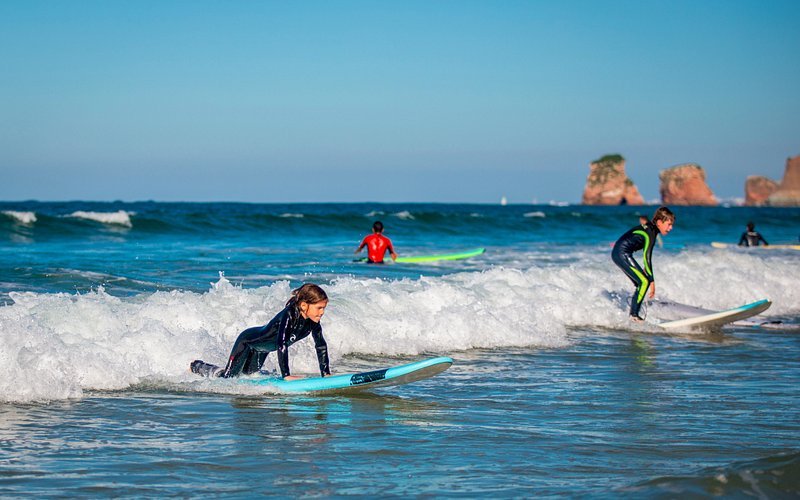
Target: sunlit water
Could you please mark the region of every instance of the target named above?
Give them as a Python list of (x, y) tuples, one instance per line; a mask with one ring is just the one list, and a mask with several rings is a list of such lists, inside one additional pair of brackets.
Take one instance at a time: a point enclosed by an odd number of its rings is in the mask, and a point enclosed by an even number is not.
[[(800, 251), (713, 251), (708, 242), (737, 240), (742, 220), (753, 218), (768, 239), (788, 241), (800, 222), (799, 210), (677, 209), (678, 225), (654, 256), (660, 298), (715, 310), (766, 297), (775, 303), (760, 320), (773, 324), (729, 327), (719, 334), (662, 334), (655, 327), (631, 328), (620, 304), (630, 287), (608, 259), (609, 243), (636, 221), (637, 208), (311, 205), (162, 205), (4, 204), (0, 218), (0, 358), (0, 496), (203, 496), (270, 494), (295, 497), (351, 495), (676, 497), (685, 495), (784, 498), (800, 495), (800, 290)], [(240, 329), (267, 322), (299, 281), (320, 281), (333, 300), (322, 322), (336, 372), (361, 371), (444, 354), (456, 361), (449, 370), (427, 381), (351, 396), (294, 396), (258, 393), (194, 378), (185, 368), (194, 357), (221, 362)], [(427, 253), (484, 246), (488, 253), (471, 261), (422, 266), (367, 266), (352, 262), (354, 248), (374, 218), (382, 218), (399, 251)], [(310, 341), (292, 347), (293, 370), (312, 373), (316, 363)]]

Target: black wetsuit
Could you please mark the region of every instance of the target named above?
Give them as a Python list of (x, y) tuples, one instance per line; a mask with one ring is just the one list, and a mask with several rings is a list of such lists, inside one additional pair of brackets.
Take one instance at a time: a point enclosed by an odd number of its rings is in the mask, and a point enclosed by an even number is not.
[(758, 246), (759, 242), (763, 242), (765, 246), (769, 245), (762, 235), (756, 231), (745, 231), (741, 236), (738, 245), (741, 246)]
[[(650, 284), (654, 281), (652, 266), (652, 253), (659, 231), (653, 223), (643, 224), (632, 228), (620, 237), (616, 242), (612, 251), (612, 260), (627, 275), (637, 288), (631, 304), (629, 315), (639, 317), (640, 308)], [(643, 269), (633, 257), (633, 253), (643, 249), (643, 259), (644, 267)]]
[(283, 378), (290, 375), (288, 347), (311, 334), (314, 340), (321, 375), (330, 375), (328, 352), (320, 324), (303, 318), (295, 304), (289, 304), (266, 325), (247, 329), (240, 333), (233, 346), (226, 368), (222, 370), (217, 367), (198, 360), (192, 363), (192, 371), (205, 376), (235, 377), (241, 374), (251, 374), (259, 371), (270, 352), (277, 351), (278, 363)]

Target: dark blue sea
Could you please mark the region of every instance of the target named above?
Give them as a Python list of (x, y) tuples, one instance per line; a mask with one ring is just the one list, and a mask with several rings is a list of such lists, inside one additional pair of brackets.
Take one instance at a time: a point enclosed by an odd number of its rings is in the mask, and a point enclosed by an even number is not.
[[(657, 299), (647, 304), (647, 324), (629, 324), (626, 308), (633, 287), (609, 259), (612, 242), (657, 207), (591, 207), (564, 205), (379, 204), (0, 202), (0, 496), (131, 497), (344, 496), (674, 498), (688, 497), (797, 498), (800, 484), (800, 249), (713, 248), (711, 242), (735, 243), (750, 220), (771, 244), (800, 244), (800, 208), (675, 207), (676, 227), (654, 250)], [(319, 282), (331, 299), (322, 323), (335, 373), (369, 370), (441, 355), (453, 357), (454, 365), (441, 375), (417, 383), (346, 396), (267, 393), (199, 380), (187, 368), (194, 358), (223, 364), (239, 331), (268, 321), (301, 282)], [(382, 221), (400, 256), (436, 254), (486, 248), (478, 258), (425, 264), (366, 265), (353, 252), (376, 220)], [(725, 310), (764, 298), (774, 302), (764, 314), (713, 332), (664, 332), (656, 323), (693, 310)], [(308, 338), (290, 348), (293, 374), (317, 371), (313, 343)], [(274, 356), (264, 369), (276, 370)]]

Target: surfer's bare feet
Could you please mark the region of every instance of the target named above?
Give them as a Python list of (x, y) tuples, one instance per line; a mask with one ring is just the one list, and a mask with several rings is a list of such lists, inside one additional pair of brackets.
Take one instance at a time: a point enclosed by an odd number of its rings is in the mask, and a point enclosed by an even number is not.
[(644, 321), (644, 319), (638, 316), (634, 315), (632, 315), (631, 317), (630, 315), (630, 320), (635, 323), (640, 323)]

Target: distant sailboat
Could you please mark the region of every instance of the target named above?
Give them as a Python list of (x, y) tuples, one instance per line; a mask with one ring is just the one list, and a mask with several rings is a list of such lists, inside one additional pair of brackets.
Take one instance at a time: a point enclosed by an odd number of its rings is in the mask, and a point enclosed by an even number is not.
[(501, 206), (506, 206), (507, 204), (507, 198), (504, 196), (502, 196), (500, 202)]

